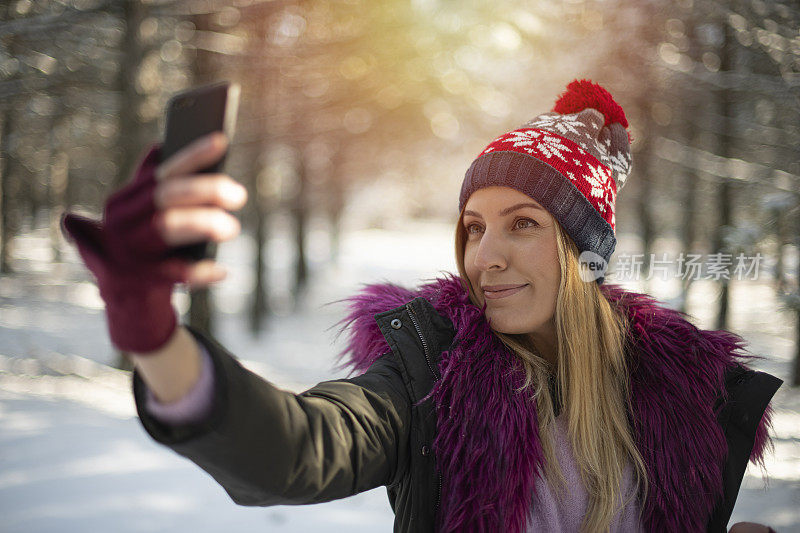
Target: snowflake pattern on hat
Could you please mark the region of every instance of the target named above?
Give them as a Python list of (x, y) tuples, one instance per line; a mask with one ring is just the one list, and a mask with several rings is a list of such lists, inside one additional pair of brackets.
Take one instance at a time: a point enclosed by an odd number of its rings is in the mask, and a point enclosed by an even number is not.
[(616, 195), (616, 190), (612, 187), (608, 186), (609, 182), (613, 182), (610, 169), (602, 164), (594, 165), (589, 162), (586, 166), (589, 171), (585, 175), (586, 180), (590, 187), (590, 192), (591, 196), (598, 199), (597, 205), (601, 214), (606, 215), (609, 211), (613, 211), (610, 206), (614, 206)]
[(602, 113), (594, 109), (588, 108), (579, 112), (562, 115), (551, 112), (540, 115), (525, 123), (521, 128), (538, 128), (555, 132), (570, 139), (605, 165), (611, 167), (617, 183), (617, 190), (621, 189), (630, 170), (631, 160), (630, 151), (613, 151), (612, 141), (607, 132), (600, 132), (604, 125)]
[(562, 135), (570, 133), (577, 135), (581, 135), (585, 133), (588, 137), (592, 137), (590, 133), (585, 131), (587, 126), (578, 119), (578, 113), (569, 115), (547, 114), (542, 114), (526, 123), (522, 128), (540, 128), (554, 131)]
[[(563, 143), (561, 138), (541, 130), (531, 129), (529, 130), (516, 130), (511, 132), (500, 138), (504, 142), (510, 143), (514, 147), (523, 147), (524, 151), (530, 154), (541, 153), (549, 157), (557, 157), (566, 163), (568, 161), (563, 154), (573, 152), (570, 148)], [(482, 153), (490, 152), (489, 148), (496, 149), (497, 147), (494, 143)]]
[(527, 155), (543, 161), (568, 178), (589, 201), (603, 218), (613, 226), (614, 214), (613, 208), (617, 191), (617, 186), (613, 177), (612, 168), (575, 142), (550, 131), (538, 129), (521, 128), (502, 135), (485, 148), (478, 157), (482, 156), (490, 152), (511, 151)]
[(617, 174), (617, 190), (621, 189), (624, 185), (628, 175), (629, 170), (631, 166), (631, 158), (630, 154), (625, 154), (621, 152), (616, 152), (618, 153), (608, 155), (608, 164)]

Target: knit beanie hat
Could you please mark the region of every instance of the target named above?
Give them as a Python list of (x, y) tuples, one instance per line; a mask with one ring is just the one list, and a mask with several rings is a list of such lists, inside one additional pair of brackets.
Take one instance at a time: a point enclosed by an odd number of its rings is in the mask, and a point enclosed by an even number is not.
[(608, 263), (616, 245), (614, 212), (616, 195), (623, 186), (631, 168), (630, 135), (627, 130), (628, 123), (623, 110), (606, 89), (588, 80), (573, 80), (556, 102), (551, 112), (541, 114), (518, 128), (495, 139), (479, 154), (466, 172), (459, 198), (460, 213), (471, 194), (481, 188), (491, 186), (508, 186), (528, 195), (548, 210), (558, 221), (576, 244), (581, 253), (582, 270), (588, 265), (592, 271), (590, 279), (602, 284)]

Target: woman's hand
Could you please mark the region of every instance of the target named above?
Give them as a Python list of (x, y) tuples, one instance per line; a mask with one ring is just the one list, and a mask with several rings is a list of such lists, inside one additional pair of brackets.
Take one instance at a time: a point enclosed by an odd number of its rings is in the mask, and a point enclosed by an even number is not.
[(132, 179), (108, 198), (105, 204), (103, 220), (97, 221), (67, 212), (62, 218), (63, 232), (75, 243), (86, 266), (95, 276), (100, 294), (105, 303), (108, 328), (112, 343), (122, 351), (147, 354), (162, 348), (172, 337), (177, 326), (177, 317), (170, 301), (174, 284), (204, 285), (225, 278), (225, 273), (211, 260), (195, 262), (171, 254), (175, 245), (206, 240), (223, 241), (239, 234), (239, 223), (223, 209), (241, 207), (247, 198), (243, 188), (224, 175), (195, 175), (191, 174), (218, 161), (228, 145), (221, 134), (213, 134), (196, 141), (161, 163), (160, 145), (152, 145), (138, 166)]
[[(157, 211), (156, 226), (165, 242), (172, 247), (209, 240), (220, 242), (232, 239), (239, 235), (241, 227), (237, 219), (227, 212), (241, 209), (247, 201), (247, 190), (226, 174), (196, 174), (198, 170), (210, 166), (221, 158), (227, 148), (227, 140), (224, 134), (217, 132), (201, 138), (176, 153), (157, 167), (155, 172), (156, 184), (154, 199)], [(188, 270), (186, 283), (192, 287), (207, 285), (224, 279), (228, 273), (211, 258), (194, 263)]]
[(774, 531), (771, 527), (764, 525), (756, 523), (746, 522), (740, 522), (733, 525), (730, 529), (728, 533), (774, 533)]

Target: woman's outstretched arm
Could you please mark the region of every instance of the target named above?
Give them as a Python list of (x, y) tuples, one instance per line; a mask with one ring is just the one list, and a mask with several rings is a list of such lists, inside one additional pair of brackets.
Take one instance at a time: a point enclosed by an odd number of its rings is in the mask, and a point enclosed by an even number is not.
[[(213, 362), (215, 381), (211, 410), (202, 420), (181, 425), (165, 424), (146, 410), (146, 388), (141, 365), (134, 368), (133, 385), (137, 411), (144, 428), (154, 439), (194, 462), (212, 476), (237, 504), (258, 506), (317, 503), (342, 498), (380, 486), (397, 483), (406, 469), (411, 411), (409, 398), (402, 375), (402, 366), (392, 352), (384, 355), (363, 375), (353, 378), (325, 381), (299, 394), (283, 390), (243, 367), (235, 357), (215, 341), (189, 326), (183, 326), (185, 330), (206, 349)], [(168, 357), (163, 360), (166, 367), (172, 364)]]

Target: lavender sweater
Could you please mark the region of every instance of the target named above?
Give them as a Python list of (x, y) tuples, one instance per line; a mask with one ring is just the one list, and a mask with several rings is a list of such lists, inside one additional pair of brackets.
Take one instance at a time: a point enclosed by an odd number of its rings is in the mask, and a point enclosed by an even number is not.
[[(543, 478), (537, 480), (535, 501), (526, 528), (527, 532), (564, 533), (578, 531), (581, 522), (588, 506), (588, 495), (580, 481), (580, 476), (567, 437), (566, 419), (559, 415), (556, 419), (556, 442), (555, 453), (570, 490), (561, 502)], [(149, 389), (146, 393), (146, 409), (163, 423), (178, 425), (202, 420), (210, 411), (212, 406), (214, 387), (213, 363), (209, 354), (203, 345), (198, 343), (202, 358), (200, 378), (195, 386), (183, 397), (176, 402), (165, 404), (159, 402)], [(622, 532), (640, 532), (644, 531), (638, 519), (640, 508), (638, 500), (634, 499), (617, 514), (611, 525), (611, 533)], [(632, 471), (630, 464), (625, 468), (623, 484), (623, 494), (627, 495), (632, 488)]]

